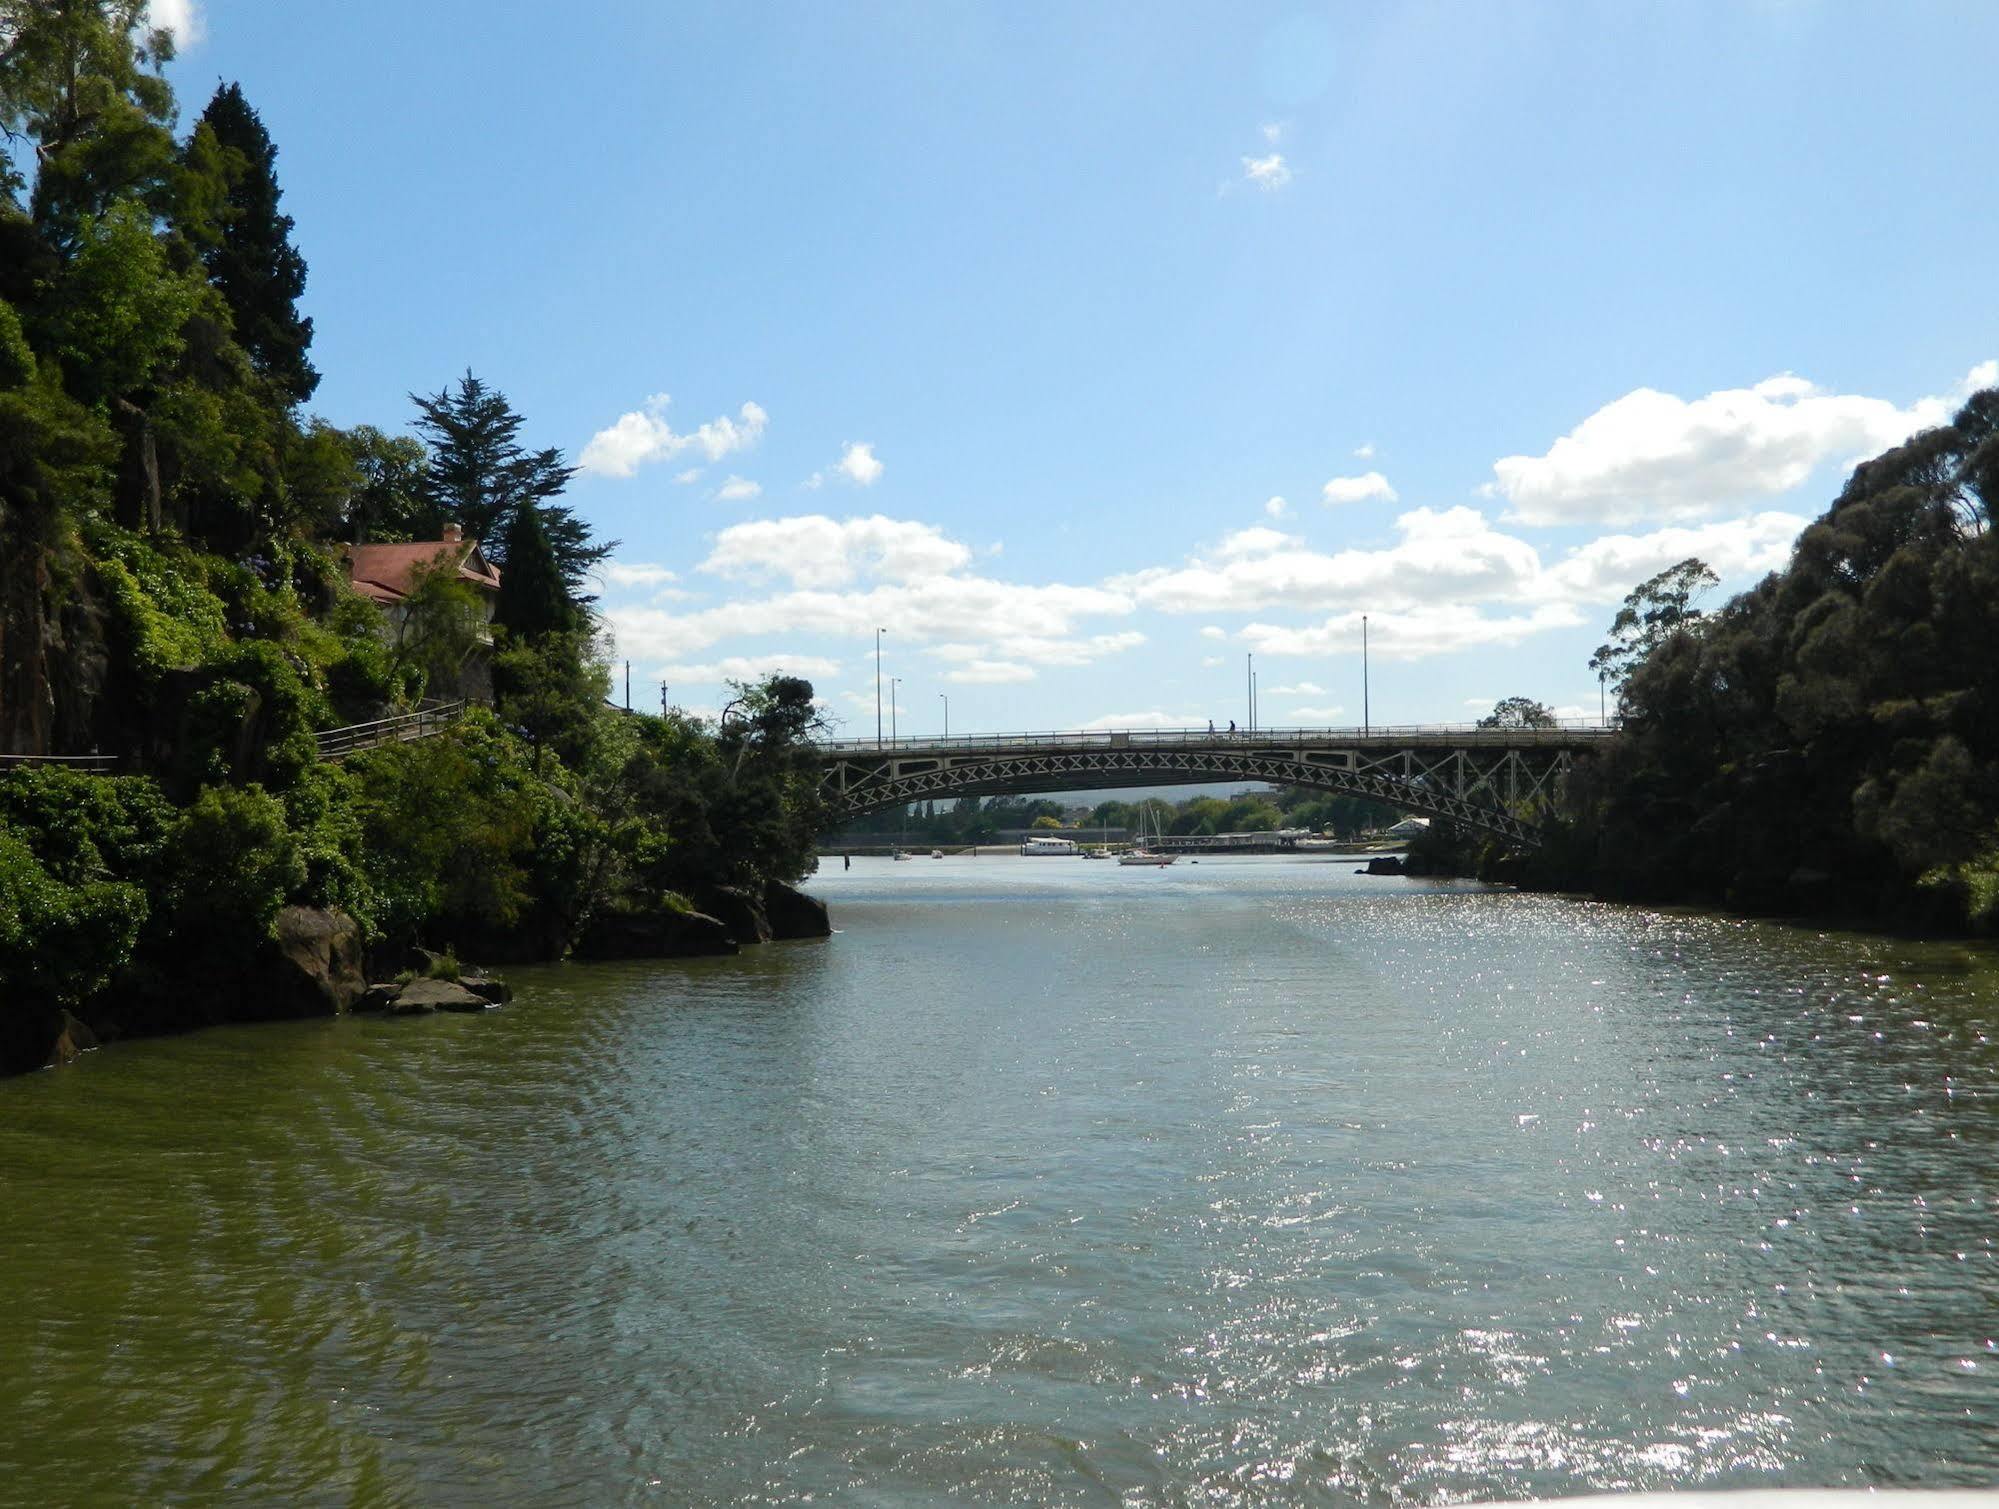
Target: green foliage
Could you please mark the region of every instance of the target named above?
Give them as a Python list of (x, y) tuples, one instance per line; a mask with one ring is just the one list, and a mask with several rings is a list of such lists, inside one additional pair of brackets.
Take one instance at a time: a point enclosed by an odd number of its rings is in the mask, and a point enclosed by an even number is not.
[(172, 268), (143, 207), (129, 201), (114, 204), (101, 216), (85, 216), (77, 230), (77, 245), (52, 316), (49, 346), (64, 362), (72, 391), (86, 401), (100, 401), (137, 390), (181, 354), (184, 326), (197, 305), (197, 286)]
[(307, 882), (307, 864), (288, 825), (283, 804), (255, 785), (243, 788), (207, 787), (184, 812), (173, 835), (172, 910), (178, 929), (224, 949), (267, 936), (277, 912)]
[(94, 553), (96, 573), (110, 601), (116, 642), (142, 677), (155, 681), (165, 670), (189, 668), (221, 653), (228, 641), (227, 609), (210, 587), (204, 563), (187, 552), (159, 550), (130, 533), (101, 520), (93, 522), (84, 534)]
[(0, 1011), (76, 1006), (107, 985), (129, 959), (147, 910), (144, 891), (136, 885), (103, 879), (64, 883), (42, 866), (26, 842), (0, 830)]
[(1756, 910), (1842, 911), (1940, 925), (1990, 927), (1991, 836), (1999, 822), (1999, 541), (1990, 528), (1999, 391), (1974, 395), (1953, 420), (1859, 466), (1829, 510), (1800, 536), (1790, 566), (1701, 621), (1699, 634), (1674, 632), (1693, 616), (1685, 601), (1704, 578), (1681, 567), (1642, 586), (1627, 604), (1637, 651), (1621, 696), (1626, 728), (1613, 747), (1570, 778), (1569, 818), (1538, 862), (1541, 879), (1632, 897), (1711, 900)]
[(217, 235), (202, 253), (207, 272), (229, 306), (236, 338), (256, 370), (293, 404), (309, 400), (320, 378), (305, 356), (313, 338), (312, 321), (297, 314), (296, 302), (306, 287), (306, 263), (291, 241), (292, 219), (277, 209), (281, 194), (275, 175), (276, 149), (255, 110), (250, 107), (236, 83), (220, 86), (199, 120), (218, 152), (223, 192), (215, 217)]
[(1557, 720), (1551, 710), (1539, 702), (1523, 696), (1512, 696), (1497, 701), (1492, 713), (1479, 719), (1477, 726), (1482, 729), (1539, 729), (1557, 727)]
[(1690, 557), (1648, 579), (1630, 593), (1612, 622), (1609, 640), (1593, 653), (1588, 666), (1612, 686), (1622, 687), (1636, 666), (1644, 662), (1674, 633), (1697, 622), (1703, 615), (1692, 604), (1697, 595), (1718, 585), (1718, 579), (1703, 561)]
[(468, 538), (482, 541), (493, 559), (505, 567), (517, 511), (532, 510), (536, 516), (536, 534), (547, 545), (569, 601), (579, 607), (593, 600), (584, 588), (591, 570), (614, 550), (617, 542), (592, 542), (587, 527), (567, 507), (553, 503), (574, 473), (556, 448), (530, 451), (517, 438), (524, 421), (505, 397), (468, 371), (455, 387), (429, 396), (410, 395), (420, 412), (416, 427), (431, 449), (419, 489), (433, 519), (458, 522)]
[(458, 577), (456, 562), (441, 557), (435, 564), (415, 570), (403, 605), (394, 650), (395, 665), (422, 678), (422, 683), (437, 695), (455, 696), (459, 677), (468, 657), (486, 641), (487, 627), (485, 604), (477, 589)]

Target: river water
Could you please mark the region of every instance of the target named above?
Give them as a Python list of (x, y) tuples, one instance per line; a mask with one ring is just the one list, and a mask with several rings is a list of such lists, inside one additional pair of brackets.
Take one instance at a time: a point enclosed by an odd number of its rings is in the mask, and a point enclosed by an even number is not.
[(840, 934), (721, 960), (516, 970), (517, 1002), (481, 1018), (367, 1019), (221, 1030), (103, 1050), (73, 1069), (0, 1084), (0, 1502), (80, 1504), (193, 1500), (481, 1504), (1402, 1504), (1631, 1487), (1995, 1482), (1999, 1464), (1999, 966), (1973, 951), (1354, 874), (1351, 865), (1286, 859), (1184, 861), (1168, 871), (995, 857), (837, 866), (817, 880)]

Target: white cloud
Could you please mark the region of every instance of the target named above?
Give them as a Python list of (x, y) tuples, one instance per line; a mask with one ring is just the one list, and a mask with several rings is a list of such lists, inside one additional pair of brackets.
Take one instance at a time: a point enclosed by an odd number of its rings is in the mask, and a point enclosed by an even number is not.
[(713, 495), (715, 500), (725, 502), (749, 501), (760, 497), (763, 491), (760, 484), (731, 473)]
[(1327, 706), (1300, 706), (1292, 709), (1290, 716), (1297, 718), (1330, 722), (1338, 718), (1345, 710), (1343, 705), (1329, 705)]
[(1222, 627), (1214, 625), (1202, 626), (1199, 632), (1202, 638), (1213, 640), (1221, 640), (1226, 639), (1227, 633)]
[(840, 662), (824, 656), (776, 653), (728, 656), (706, 664), (670, 664), (659, 667), (653, 674), (655, 680), (664, 680), (673, 685), (718, 684), (729, 681), (755, 682), (775, 673), (811, 678), (838, 675)]
[(820, 514), (741, 523), (721, 530), (700, 570), (733, 578), (783, 577), (802, 587), (842, 586), (864, 575), (894, 581), (908, 581), (950, 573), (970, 563), (972, 552), (931, 525), (911, 520), (897, 520), (878, 515), (838, 521)]
[(1016, 675), (997, 666), (1084, 665), (1145, 642), (1135, 630), (1090, 635), (1076, 632), (1084, 618), (1127, 616), (1135, 607), (1129, 595), (1108, 588), (1058, 584), (1023, 586), (964, 573), (973, 552), (928, 524), (876, 516), (839, 521), (817, 515), (737, 524), (720, 531), (699, 570), (725, 578), (784, 581), (788, 590), (679, 613), (656, 606), (613, 606), (604, 616), (624, 655), (680, 662), (711, 645), (743, 636), (816, 635), (872, 640), (876, 628), (887, 629), (898, 649), (927, 649), (969, 679)]
[(1352, 453), (1355, 458), (1365, 460), (1372, 459), (1376, 453), (1376, 448), (1372, 442), (1365, 442), (1354, 449)]
[(1032, 667), (1012, 662), (977, 659), (944, 673), (944, 681), (960, 684), (1003, 684), (1027, 682), (1036, 679), (1036, 672)]
[(605, 562), (601, 568), (602, 575), (607, 584), (614, 587), (631, 588), (663, 585), (677, 580), (677, 573), (656, 563), (624, 562), (613, 560)]
[(1301, 681), (1294, 684), (1267, 688), (1266, 695), (1320, 696), (1325, 694), (1326, 688), (1309, 681)]
[(1281, 496), (1273, 496), (1264, 503), (1264, 512), (1270, 518), (1275, 520), (1284, 518), (1289, 511), (1290, 506), (1285, 498)]
[(1183, 568), (1155, 568), (1114, 580), (1110, 585), (1130, 592), (1141, 604), (1170, 612), (1246, 612), (1281, 605), (1323, 609), (1330, 601), (1349, 600), (1383, 608), (1414, 607), (1428, 601), (1509, 598), (1520, 595), (1541, 573), (1539, 554), (1526, 541), (1497, 532), (1477, 510), (1461, 507), (1438, 512), (1419, 508), (1396, 519), (1401, 542), (1382, 550), (1347, 550), (1331, 555), (1308, 549), (1281, 549), (1209, 563), (1198, 558)]
[(1124, 730), (1144, 728), (1201, 729), (1208, 721), (1206, 715), (1166, 713), (1155, 709), (1137, 712), (1108, 714), (1079, 725), (1080, 731)]
[(712, 462), (756, 444), (767, 426), (768, 414), (754, 402), (744, 402), (736, 416), (722, 416), (703, 424), (690, 434), (676, 433), (664, 417), (671, 397), (662, 393), (648, 398), (642, 408), (626, 413), (608, 427), (596, 433), (584, 447), (579, 464), (584, 471), (610, 477), (631, 477), (641, 465), (674, 458), (691, 448)]
[(1218, 656), (1207, 656), (1202, 658), (1200, 663), (1203, 668), (1214, 668), (1222, 666), (1225, 662), (1224, 657)]
[(859, 486), (871, 486), (882, 474), (885, 465), (874, 456), (872, 442), (850, 442), (846, 446), (841, 458), (834, 469)]
[[(1747, 388), (1716, 391), (1690, 401), (1650, 388), (1637, 388), (1594, 412), (1540, 456), (1518, 455), (1498, 459), (1486, 494), (1505, 498), (1511, 506), (1508, 518), (1531, 524), (1627, 523), (1648, 519), (1684, 521), (1799, 487), (1825, 462), (1850, 462), (1898, 443), (1916, 430), (1947, 422), (1957, 398), (1925, 397), (1902, 409), (1887, 399), (1830, 392), (1800, 377), (1783, 373)], [(1978, 385), (1983, 366), (1969, 374), (1959, 397)]]
[(176, 48), (183, 51), (200, 43), (205, 37), (205, 21), (196, 0), (148, 0), (146, 22), (151, 28), (167, 30), (173, 33)]
[(704, 476), (704, 468), (694, 467), (683, 470), (674, 476), (673, 481), (679, 485), (689, 485), (699, 481)]
[(1392, 503), (1398, 501), (1398, 494), (1381, 472), (1371, 470), (1359, 476), (1342, 476), (1329, 479), (1322, 488), (1322, 500), (1327, 506), (1378, 500)]
[(1226, 558), (1265, 554), (1288, 547), (1302, 545), (1302, 540), (1298, 537), (1260, 526), (1254, 526), (1226, 535), (1219, 545), (1219, 553)]
[(1145, 643), (1145, 636), (1135, 631), (1121, 631), (1085, 637), (999, 634), (983, 645), (951, 642), (929, 646), (925, 653), (947, 661), (970, 664), (995, 655), (1010, 661), (1025, 661), (1040, 665), (1077, 667)]
[(1261, 128), (1261, 133), (1267, 143), (1274, 145), (1282, 138), (1283, 130), (1281, 123), (1266, 123)]
[(1241, 159), (1243, 170), (1243, 180), (1267, 191), (1274, 191), (1283, 187), (1291, 181), (1292, 173), (1281, 153), (1273, 152), (1261, 158), (1245, 156)]
[[(1474, 604), (1444, 602), (1397, 613), (1371, 613), (1368, 632), (1370, 654), (1376, 660), (1411, 661), (1483, 647), (1515, 645), (1538, 633), (1577, 626), (1585, 621), (1573, 607), (1559, 603), (1544, 604), (1527, 613), (1508, 617), (1487, 616)], [(1333, 616), (1318, 624), (1300, 627), (1253, 623), (1244, 628), (1243, 637), (1259, 654), (1315, 656), (1348, 655), (1359, 658), (1362, 616), (1358, 611)]]
[(1761, 575), (1784, 566), (1798, 534), (1810, 522), (1805, 516), (1768, 510), (1745, 518), (1687, 527), (1669, 527), (1643, 535), (1605, 535), (1575, 549), (1545, 573), (1551, 592), (1576, 602), (1615, 601), (1645, 579), (1688, 557), (1700, 557), (1726, 581)]

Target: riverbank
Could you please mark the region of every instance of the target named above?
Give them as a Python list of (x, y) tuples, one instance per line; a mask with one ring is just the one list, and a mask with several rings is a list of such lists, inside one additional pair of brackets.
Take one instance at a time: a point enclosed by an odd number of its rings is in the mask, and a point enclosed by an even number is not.
[[(115, 1043), (229, 1025), (287, 1022), (365, 1013), (399, 1016), (449, 1010), (475, 1012), (506, 1003), (511, 991), (486, 966), (543, 961), (515, 953), (484, 954), (461, 967), (455, 953), (370, 947), (356, 919), (336, 909), (291, 906), (278, 910), (268, 934), (228, 968), (175, 979), (150, 970), (73, 1005), (10, 999), (0, 1020), (0, 1077), (70, 1064), (86, 1052)], [(770, 881), (758, 895), (739, 887), (715, 887), (695, 903), (597, 918), (582, 929), (573, 952), (578, 959), (598, 962), (726, 956), (769, 942), (830, 937), (830, 913), (823, 902), (789, 885)], [(542, 935), (530, 927), (523, 938)]]

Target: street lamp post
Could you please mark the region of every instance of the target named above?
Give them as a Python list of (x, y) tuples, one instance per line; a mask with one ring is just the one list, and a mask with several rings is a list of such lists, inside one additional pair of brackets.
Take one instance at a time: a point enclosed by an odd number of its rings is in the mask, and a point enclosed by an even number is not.
[(943, 703), (944, 722), (943, 733), (944, 737), (948, 742), (949, 736), (949, 695), (940, 693), (939, 696)]
[(1246, 652), (1246, 685), (1248, 701), (1247, 722), (1247, 732), (1253, 733), (1255, 726), (1254, 685), (1253, 652)]
[(890, 731), (889, 742), (891, 748), (896, 747), (897, 741), (896, 717), (898, 694), (897, 690), (900, 684), (900, 678), (891, 678), (889, 702)]
[(1599, 675), (1600, 707), (1600, 725), (1607, 727), (1607, 704), (1605, 688), (1606, 674), (1600, 670)]
[(877, 705), (877, 744), (879, 749), (882, 743), (881, 655), (881, 640), (885, 630), (878, 627), (876, 649), (875, 653), (876, 665), (875, 685)]
[(1369, 695), (1368, 649), (1368, 616), (1364, 613), (1362, 618), (1363, 634), (1363, 730), (1365, 736), (1371, 732), (1371, 713)]

